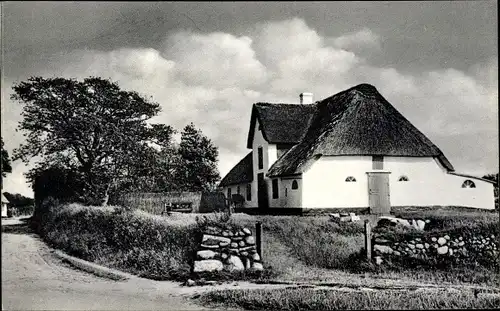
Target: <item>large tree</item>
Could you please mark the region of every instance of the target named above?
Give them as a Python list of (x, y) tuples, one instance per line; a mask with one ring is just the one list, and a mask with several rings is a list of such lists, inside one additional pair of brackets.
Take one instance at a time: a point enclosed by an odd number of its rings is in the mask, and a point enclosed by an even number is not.
[(191, 123), (185, 127), (181, 133), (181, 141), (179, 147), (180, 160), (176, 170), (177, 179), (180, 181), (182, 190), (191, 191), (198, 191), (203, 190), (207, 191), (215, 189), (216, 183), (221, 179), (217, 168), (218, 154), (218, 148), (198, 129)]
[(4, 149), (4, 143), (3, 138), (4, 137), (0, 138), (1, 144), (1, 177), (0, 184), (3, 188), (3, 178), (7, 176), (5, 175), (12, 172), (12, 168), (9, 156), (8, 151)]
[(39, 171), (54, 166), (61, 166), (81, 174), (85, 187), (83, 191), (89, 202), (106, 204), (109, 197), (109, 192), (120, 183), (150, 164), (151, 156), (149, 152), (155, 144), (168, 144), (174, 130), (169, 126), (160, 124), (148, 125), (147, 121), (160, 112), (160, 105), (140, 96), (137, 92), (121, 90), (117, 83), (97, 77), (89, 77), (80, 82), (74, 79), (34, 77), (13, 86), (14, 93), (11, 98), (23, 104), (22, 119), (18, 128), (25, 133), (26, 142), (14, 151), (13, 158), (28, 162), (34, 157), (39, 155), (42, 159), (35, 170)]

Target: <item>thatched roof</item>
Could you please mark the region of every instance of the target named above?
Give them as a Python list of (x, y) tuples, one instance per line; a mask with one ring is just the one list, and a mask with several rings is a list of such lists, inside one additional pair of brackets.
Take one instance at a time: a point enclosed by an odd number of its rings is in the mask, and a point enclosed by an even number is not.
[(316, 109), (316, 105), (283, 104), (257, 103), (253, 105), (249, 133), (247, 143), (247, 148), (252, 148), (252, 144), (256, 119), (262, 127), (262, 133), (265, 140), (271, 144), (295, 144), (301, 141), (305, 134)]
[(323, 155), (327, 156), (336, 155), (373, 155), (427, 157), (436, 157), (448, 171), (454, 171), (453, 167), (440, 150), (387, 101), (371, 84), (361, 84), (316, 103), (316, 109), (310, 125), (303, 139), (275, 162), (268, 172), (268, 176), (280, 176), (301, 173), (309, 167), (313, 161)]
[(238, 184), (252, 182), (253, 180), (253, 161), (252, 152), (250, 152), (237, 164), (233, 167), (221, 181), (219, 185), (221, 187), (225, 186)]
[(450, 174), (461, 177), (470, 178), (479, 180), (490, 183), (496, 185), (496, 181), (494, 181), (487, 179), (481, 177), (475, 176), (468, 174), (453, 172), (449, 172), (449, 174)]

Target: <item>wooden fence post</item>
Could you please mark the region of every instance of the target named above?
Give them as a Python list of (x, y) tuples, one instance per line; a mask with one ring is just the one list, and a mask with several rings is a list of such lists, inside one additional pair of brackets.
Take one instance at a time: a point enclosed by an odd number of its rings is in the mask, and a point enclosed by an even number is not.
[(256, 246), (257, 252), (261, 258), (262, 261), (262, 223), (260, 222), (256, 222), (255, 226), (256, 238)]
[(371, 234), (371, 226), (369, 220), (365, 220), (365, 242), (366, 258), (371, 261), (372, 255)]

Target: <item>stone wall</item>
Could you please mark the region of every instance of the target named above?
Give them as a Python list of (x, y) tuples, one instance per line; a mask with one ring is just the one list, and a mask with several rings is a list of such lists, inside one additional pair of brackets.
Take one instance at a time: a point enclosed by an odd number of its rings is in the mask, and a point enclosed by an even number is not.
[(491, 260), (492, 263), (497, 257), (499, 253), (495, 234), (489, 234), (485, 232), (474, 234), (455, 230), (452, 232), (434, 233), (430, 232), (408, 236), (379, 233), (375, 233), (372, 238), (373, 256), (375, 263), (379, 265), (384, 262), (388, 262), (394, 259), (404, 260), (406, 258), (415, 258), (431, 264), (448, 261), (459, 262), (465, 262), (477, 260)]
[(193, 272), (215, 271), (227, 270), (225, 271), (238, 271), (250, 269), (259, 270), (263, 270), (262, 262), (259, 254), (257, 253), (256, 242), (251, 230), (247, 228), (238, 229), (222, 228), (210, 226), (203, 230), (202, 239), (197, 252), (193, 268)]

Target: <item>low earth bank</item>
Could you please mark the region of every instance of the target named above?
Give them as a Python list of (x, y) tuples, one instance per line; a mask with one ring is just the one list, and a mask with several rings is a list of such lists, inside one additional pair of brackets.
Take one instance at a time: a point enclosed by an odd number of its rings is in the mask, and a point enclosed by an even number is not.
[[(249, 279), (261, 281), (277, 280), (302, 281), (324, 281), (341, 279), (351, 283), (354, 274), (357, 278), (364, 277), (363, 282), (375, 281), (379, 278), (458, 283), (463, 282), (500, 286), (495, 270), (481, 265), (447, 267), (393, 266), (374, 266), (362, 261), (364, 238), (363, 222), (337, 223), (330, 221), (328, 216), (301, 217), (297, 216), (253, 216), (242, 214), (234, 214), (228, 219), (215, 215), (196, 219), (197, 215), (189, 214), (173, 214), (169, 216), (156, 216), (137, 210), (125, 210), (120, 207), (91, 207), (74, 204), (60, 205), (52, 203), (36, 215), (34, 223), (43, 239), (52, 246), (76, 257), (143, 277), (159, 280), (216, 279)], [(223, 224), (237, 231), (246, 228), (255, 228), (255, 221), (262, 222), (262, 256), (256, 257), (250, 239), (245, 244), (229, 250), (231, 244), (241, 241), (227, 241), (221, 230), (217, 251), (198, 253), (211, 248), (200, 248), (206, 226)], [(194, 260), (226, 260), (233, 251), (235, 256), (237, 250), (241, 261), (250, 260), (249, 264), (262, 264), (263, 271), (255, 273), (255, 269), (210, 271), (193, 275)], [(420, 216), (440, 224), (436, 231), (462, 228), (464, 224), (471, 228), (475, 225), (488, 224), (498, 220), (491, 213), (464, 217), (445, 215), (434, 212)], [(221, 241), (224, 245), (220, 252)], [(244, 234), (242, 240), (248, 237)]]

